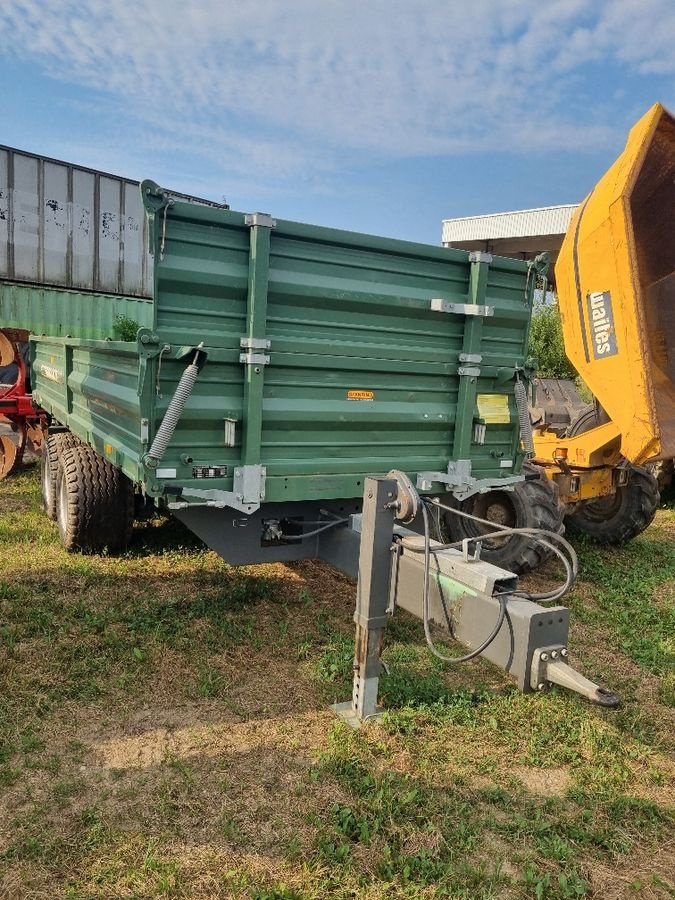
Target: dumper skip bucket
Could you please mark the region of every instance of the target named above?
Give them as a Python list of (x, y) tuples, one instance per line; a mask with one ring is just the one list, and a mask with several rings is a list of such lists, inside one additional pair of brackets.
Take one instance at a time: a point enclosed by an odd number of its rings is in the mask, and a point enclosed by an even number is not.
[(621, 452), (635, 463), (675, 456), (675, 118), (659, 104), (655, 104), (630, 132), (625, 150), (581, 205), (566, 236), (556, 268), (567, 354), (621, 433)]

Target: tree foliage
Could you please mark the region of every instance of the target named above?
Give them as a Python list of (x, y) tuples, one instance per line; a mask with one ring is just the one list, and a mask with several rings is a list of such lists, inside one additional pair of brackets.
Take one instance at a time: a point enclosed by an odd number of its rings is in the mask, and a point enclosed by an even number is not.
[(557, 301), (550, 303), (541, 303), (535, 304), (529, 338), (529, 355), (537, 360), (537, 374), (543, 377), (553, 377), (574, 379), (578, 376), (576, 370), (565, 354), (560, 311)]

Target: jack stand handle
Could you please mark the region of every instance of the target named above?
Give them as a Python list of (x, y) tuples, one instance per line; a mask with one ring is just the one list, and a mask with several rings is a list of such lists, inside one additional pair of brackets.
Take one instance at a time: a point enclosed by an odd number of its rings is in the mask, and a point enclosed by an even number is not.
[(620, 703), (620, 696), (607, 688), (602, 687), (589, 680), (564, 661), (556, 660), (546, 662), (543, 677), (545, 681), (553, 683), (569, 689), (584, 696), (592, 702), (607, 708), (616, 708)]

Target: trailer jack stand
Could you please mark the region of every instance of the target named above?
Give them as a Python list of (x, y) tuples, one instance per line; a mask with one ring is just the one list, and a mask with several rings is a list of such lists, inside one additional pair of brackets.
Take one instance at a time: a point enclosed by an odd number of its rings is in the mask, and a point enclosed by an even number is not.
[[(397, 606), (421, 618), (424, 571), (423, 537), (395, 524), (397, 481), (388, 477), (366, 479), (362, 517), (353, 517), (352, 528), (360, 533), (357, 601), (355, 614), (356, 632), (352, 701), (336, 704), (332, 708), (343, 720), (355, 727), (380, 713), (377, 701), (382, 649), (387, 620)], [(508, 600), (504, 620), (494, 639), (480, 654), (515, 678), (519, 688), (526, 693), (541, 691), (554, 684), (567, 688), (602, 706), (615, 707), (620, 703), (617, 695), (587, 679), (568, 664), (569, 609), (562, 606), (544, 606), (532, 601), (511, 596)], [(501, 593), (514, 594), (518, 576), (478, 559), (467, 558), (458, 550), (442, 548), (432, 542), (429, 587), (429, 619), (432, 624), (450, 630), (454, 639), (470, 649), (480, 646), (498, 620)]]

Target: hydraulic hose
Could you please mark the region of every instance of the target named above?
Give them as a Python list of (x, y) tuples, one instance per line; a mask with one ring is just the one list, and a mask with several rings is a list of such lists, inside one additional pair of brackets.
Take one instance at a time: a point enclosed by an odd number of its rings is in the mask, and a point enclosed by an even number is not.
[[(496, 638), (504, 622), (509, 597), (524, 600), (547, 602), (559, 599), (570, 589), (578, 574), (578, 560), (575, 550), (561, 535), (550, 531), (528, 528), (515, 528), (500, 525), (442, 504), (438, 499), (423, 498), (419, 505), (421, 509), (424, 529), (423, 610), (423, 622), (425, 639), (431, 653), (443, 662), (454, 664), (468, 662), (483, 653)], [(429, 608), (430, 573), (431, 563), (431, 542), (429, 518), (429, 508), (443, 509), (451, 513), (491, 526), (494, 530), (469, 540), (476, 542), (488, 538), (508, 534), (521, 534), (543, 545), (560, 559), (565, 569), (565, 579), (561, 586), (550, 591), (536, 594), (517, 590), (498, 592), (495, 596), (500, 605), (495, 625), (482, 643), (468, 653), (458, 657), (451, 657), (441, 653), (435, 645), (431, 634)], [(464, 541), (460, 541), (437, 546), (434, 551), (461, 547)], [(441, 600), (447, 623), (450, 628), (450, 617), (441, 591)]]
[[(499, 595), (499, 610), (496, 624), (485, 640), (477, 647), (465, 655), (458, 657), (450, 657), (443, 654), (437, 649), (433, 641), (430, 630), (429, 609), (430, 554), (430, 537), (428, 512), (425, 502), (421, 505), (425, 534), (424, 552), (425, 554), (424, 567), (423, 596), (423, 620), (425, 639), (431, 653), (442, 661), (451, 664), (459, 664), (467, 662), (480, 655), (493, 642), (502, 626), (505, 617), (507, 601), (506, 595)], [(449, 619), (447, 611), (443, 602), (445, 616)]]
[[(561, 560), (566, 572), (566, 577), (564, 582), (560, 587), (548, 592), (532, 593), (517, 591), (515, 595), (538, 602), (548, 602), (559, 599), (567, 593), (574, 583), (578, 574), (578, 558), (575, 550), (562, 535), (550, 531), (527, 528), (514, 528), (507, 526), (502, 526), (490, 521), (443, 504), (436, 497), (431, 500), (425, 499), (425, 502), (437, 508), (443, 509), (450, 513), (490, 526), (495, 529), (469, 540), (476, 542), (506, 534), (520, 534), (530, 537), (550, 550)], [(445, 544), (436, 549), (455, 549), (462, 546), (462, 541)]]
[(348, 523), (349, 519), (345, 518), (343, 519), (337, 519), (311, 531), (296, 535), (283, 535), (285, 541), (301, 541), (311, 537), (313, 537), (337, 526)]

